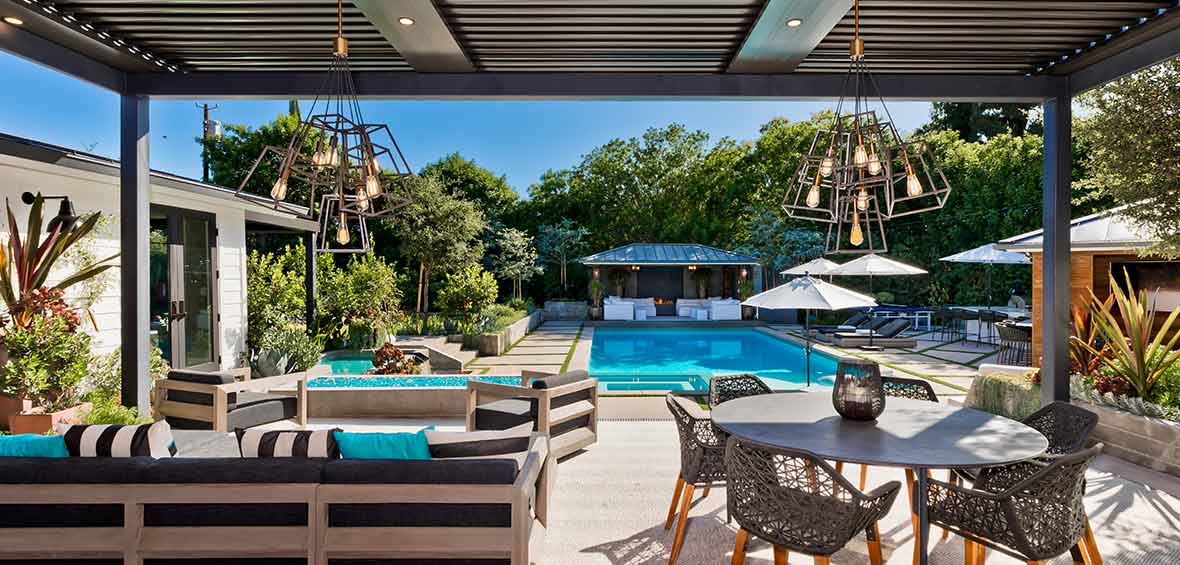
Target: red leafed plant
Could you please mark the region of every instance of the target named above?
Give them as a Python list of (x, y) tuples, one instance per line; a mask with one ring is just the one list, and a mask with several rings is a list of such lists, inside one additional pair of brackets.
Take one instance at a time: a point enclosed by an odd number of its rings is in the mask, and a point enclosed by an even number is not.
[[(1073, 306), (1072, 310), (1071, 325), (1072, 334), (1069, 339), (1071, 368), (1072, 372), (1088, 376), (1095, 376), (1103, 364), (1111, 358), (1112, 352), (1109, 346), (1103, 342), (1098, 326), (1093, 319), (1093, 310), (1090, 304)], [(1116, 295), (1112, 293), (1104, 300), (1100, 301), (1102, 310), (1110, 310)]]
[(116, 254), (83, 267), (50, 287), (47, 281), (56, 262), (75, 244), (93, 230), (100, 216), (97, 212), (80, 218), (75, 226), (67, 229), (66, 224), (58, 223), (48, 232), (43, 225), (43, 210), (44, 200), (39, 193), (32, 204), (23, 238), (11, 206), (6, 203), (9, 232), (9, 238), (5, 247), (0, 249), (0, 296), (6, 304), (13, 325), (24, 329), (35, 316), (48, 313), (60, 314), (69, 309), (64, 300), (64, 290), (75, 284), (88, 280), (115, 266)]
[(373, 367), (370, 374), (417, 374), (420, 370), (418, 363), (411, 357), (406, 356), (402, 350), (391, 343), (387, 342), (374, 352)]

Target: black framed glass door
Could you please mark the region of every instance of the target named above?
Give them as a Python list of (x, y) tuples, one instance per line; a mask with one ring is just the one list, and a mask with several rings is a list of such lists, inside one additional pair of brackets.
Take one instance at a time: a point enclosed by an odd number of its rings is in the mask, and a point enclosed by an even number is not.
[(152, 340), (162, 351), (166, 360), (175, 368), (217, 369), (220, 364), (218, 340), (220, 333), (216, 296), (217, 269), (216, 260), (216, 217), (211, 214), (176, 208), (153, 205), (151, 210), (149, 283), (151, 290), (150, 303)]

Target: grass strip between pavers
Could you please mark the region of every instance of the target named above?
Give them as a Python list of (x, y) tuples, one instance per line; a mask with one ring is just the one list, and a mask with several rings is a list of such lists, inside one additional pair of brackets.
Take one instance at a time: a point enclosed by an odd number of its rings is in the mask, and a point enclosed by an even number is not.
[(566, 355), (562, 365), (558, 373), (564, 373), (566, 372), (571, 361), (583, 331), (584, 324), (580, 324), (577, 332), (574, 337), (573, 341)]
[(873, 362), (877, 363), (882, 366), (911, 375), (916, 376), (965, 393), (968, 390), (960, 386), (943, 380), (937, 377), (920, 373), (919, 372), (886, 362), (864, 355), (850, 351), (846, 351), (849, 355)]

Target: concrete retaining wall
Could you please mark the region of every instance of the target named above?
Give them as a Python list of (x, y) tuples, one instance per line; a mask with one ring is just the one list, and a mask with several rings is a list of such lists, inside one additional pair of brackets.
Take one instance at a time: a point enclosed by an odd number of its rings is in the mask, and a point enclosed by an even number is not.
[(586, 320), (588, 315), (588, 304), (583, 301), (555, 301), (551, 300), (544, 303), (544, 315), (546, 320)]
[(1092, 436), (1093, 441), (1105, 443), (1105, 453), (1171, 475), (1180, 476), (1180, 424), (1168, 421), (1136, 415), (1097, 405), (1075, 400), (1074, 403), (1099, 415), (1099, 423)]
[(374, 417), (391, 418), (464, 417), (466, 406), (466, 388), (313, 388), (308, 390), (308, 416), (314, 418)]
[(479, 355), (484, 356), (497, 356), (502, 354), (510, 347), (538, 327), (546, 318), (542, 311), (534, 311), (534, 312), (512, 324), (501, 332), (494, 334), (484, 334), (479, 337)]

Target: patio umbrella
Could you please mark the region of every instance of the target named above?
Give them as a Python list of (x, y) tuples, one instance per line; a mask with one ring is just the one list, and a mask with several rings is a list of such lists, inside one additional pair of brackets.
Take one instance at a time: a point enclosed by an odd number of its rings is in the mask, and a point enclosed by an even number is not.
[[(926, 270), (875, 254), (868, 254), (840, 266), (827, 273), (831, 275), (852, 276), (869, 276), (869, 291), (872, 292), (872, 277), (877, 276), (901, 276), (927, 274)], [(869, 345), (863, 349), (873, 349), (873, 335), (870, 333)]]
[[(968, 263), (992, 265), (997, 264), (1031, 264), (1031, 260), (1026, 253), (1007, 251), (997, 248), (994, 242), (939, 259), (945, 262)], [(986, 287), (989, 293), (987, 298), (990, 308), (992, 300), (990, 293), (990, 282), (992, 269), (989, 265), (986, 272)]]
[(826, 275), (832, 270), (840, 266), (839, 264), (825, 258), (821, 257), (782, 271), (781, 275)]
[(805, 321), (807, 385), (810, 386), (811, 366), (810, 362), (811, 348), (809, 316), (811, 310), (839, 310), (852, 308), (876, 306), (876, 302), (872, 297), (808, 276), (803, 276), (785, 284), (755, 295), (744, 301), (743, 305), (768, 309), (805, 309)]

